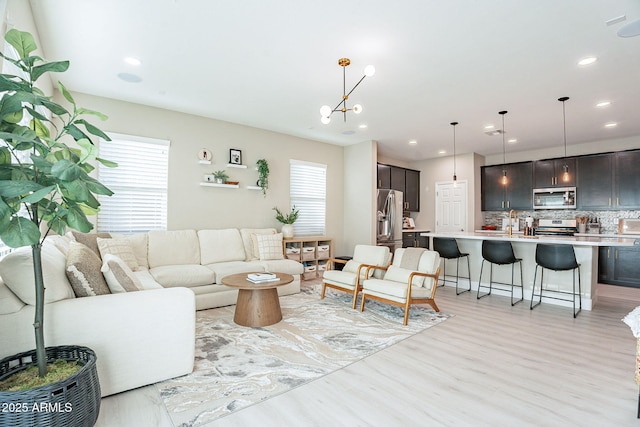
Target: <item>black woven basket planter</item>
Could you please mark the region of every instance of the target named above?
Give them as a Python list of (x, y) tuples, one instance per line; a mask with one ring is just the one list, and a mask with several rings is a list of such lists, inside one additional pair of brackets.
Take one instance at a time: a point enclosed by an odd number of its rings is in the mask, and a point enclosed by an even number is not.
[[(101, 394), (96, 365), (96, 356), (92, 349), (79, 346), (59, 346), (46, 348), (47, 364), (58, 360), (77, 361), (84, 366), (77, 373), (62, 381), (25, 391), (9, 392), (0, 392), (0, 427), (33, 426), (50, 426), (89, 427), (94, 425), (99, 414)], [(0, 361), (0, 380), (36, 364), (35, 350), (8, 357)]]

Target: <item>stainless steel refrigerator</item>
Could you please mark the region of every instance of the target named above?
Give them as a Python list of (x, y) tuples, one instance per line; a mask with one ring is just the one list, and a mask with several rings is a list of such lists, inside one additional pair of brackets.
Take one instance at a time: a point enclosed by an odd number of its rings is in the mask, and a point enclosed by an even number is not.
[(386, 189), (377, 189), (377, 231), (376, 244), (380, 246), (388, 246), (392, 252), (397, 248), (402, 248), (402, 226), (403, 204), (403, 193), (399, 191)]

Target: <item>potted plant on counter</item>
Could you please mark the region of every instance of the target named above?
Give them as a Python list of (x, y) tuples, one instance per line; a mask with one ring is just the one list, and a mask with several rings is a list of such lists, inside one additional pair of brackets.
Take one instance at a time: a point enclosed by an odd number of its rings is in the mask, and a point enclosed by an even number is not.
[(291, 210), (291, 212), (285, 215), (276, 207), (272, 209), (276, 211), (276, 220), (283, 224), (281, 231), (284, 238), (292, 238), (294, 235), (293, 224), (297, 219), (299, 215), (299, 211), (294, 205)]
[[(47, 62), (32, 53), (38, 48), (31, 34), (13, 29), (5, 34), (5, 39), (17, 52), (18, 60), (1, 53), (0, 57), (16, 66), (20, 75), (0, 74), (0, 146), (0, 239), (11, 248), (30, 246), (33, 262), (35, 294), (35, 350), (6, 358), (0, 361), (0, 381), (12, 376), (17, 371), (27, 370), (30, 365), (37, 365), (36, 377), (44, 377), (51, 365), (46, 364), (57, 360), (77, 361), (80, 368), (71, 377), (23, 391), (0, 391), (0, 404), (2, 408), (19, 408), (27, 411), (8, 411), (0, 415), (2, 425), (93, 425), (97, 418), (100, 406), (100, 389), (97, 376), (95, 352), (85, 347), (75, 346), (45, 347), (43, 330), (44, 326), (45, 277), (43, 277), (42, 246), (47, 233), (51, 231), (63, 235), (68, 227), (83, 232), (89, 232), (93, 227), (86, 215), (98, 213), (100, 204), (96, 196), (113, 194), (108, 188), (89, 175), (97, 161), (111, 167), (117, 164), (97, 158), (98, 148), (91, 142), (90, 135), (110, 140), (107, 135), (84, 118), (88, 115), (104, 120), (107, 116), (77, 106), (72, 96), (60, 82), (57, 87), (72, 108), (68, 109), (50, 99), (35, 85), (38, 79), (49, 72), (65, 72), (69, 66), (69, 61)], [(54, 407), (56, 411), (33, 412), (39, 403)]]

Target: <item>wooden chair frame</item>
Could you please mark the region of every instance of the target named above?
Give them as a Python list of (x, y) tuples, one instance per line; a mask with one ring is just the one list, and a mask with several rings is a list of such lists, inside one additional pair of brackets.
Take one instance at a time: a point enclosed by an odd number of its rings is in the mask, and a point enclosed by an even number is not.
[[(440, 268), (439, 266), (434, 274), (415, 271), (410, 274), (407, 285), (407, 297), (404, 303), (369, 294), (363, 293), (363, 295), (359, 311), (364, 312), (365, 302), (367, 298), (381, 302), (404, 308), (404, 318), (403, 325), (407, 327), (410, 306), (414, 304), (429, 304), (436, 312), (440, 311), (435, 301), (435, 294), (436, 294), (438, 278), (440, 273)], [(434, 280), (432, 287), (430, 296), (425, 298), (413, 298), (411, 294), (412, 290), (412, 281), (415, 276), (430, 278)], [(374, 269), (387, 270), (389, 267), (374, 267)]]
[[(324, 299), (327, 286), (328, 287), (340, 291), (350, 293), (348, 292), (353, 292), (352, 309), (356, 309), (357, 297), (359, 292), (363, 289), (361, 284), (362, 270), (363, 268), (367, 268), (364, 273), (365, 277), (369, 277), (369, 271), (373, 268), (380, 268), (373, 265), (365, 264), (360, 264), (356, 273), (356, 281), (355, 286), (353, 290), (336, 285), (324, 282), (324, 278), (321, 294), (321, 299)], [(328, 269), (334, 269), (336, 263), (345, 264), (349, 261), (338, 259), (329, 259), (327, 262)]]

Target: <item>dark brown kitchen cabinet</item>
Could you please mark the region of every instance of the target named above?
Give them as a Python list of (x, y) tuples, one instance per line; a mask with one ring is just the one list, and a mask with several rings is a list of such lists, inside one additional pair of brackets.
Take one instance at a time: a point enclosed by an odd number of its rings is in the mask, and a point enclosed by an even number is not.
[(416, 212), (420, 210), (420, 171), (394, 166), (382, 164), (379, 163), (377, 168), (378, 174), (378, 188), (387, 188), (397, 190), (403, 192), (403, 210)]
[(403, 248), (412, 247), (416, 247), (429, 248), (429, 238), (425, 236), (420, 236), (420, 232), (403, 232)]
[(615, 200), (614, 207), (621, 209), (636, 209), (640, 207), (640, 150), (618, 152), (615, 154), (615, 164), (614, 168), (615, 174)]
[(601, 283), (640, 288), (640, 246), (632, 246), (628, 247), (602, 247), (599, 249), (598, 276), (598, 281)]
[[(481, 202), (483, 211), (500, 210), (511, 210), (509, 209), (521, 210), (532, 209), (533, 173), (533, 169), (532, 162), (523, 162), (503, 165), (485, 166), (481, 168)], [(506, 171), (507, 181), (505, 186), (502, 181), (504, 169)]]
[[(558, 159), (541, 160), (533, 162), (534, 188), (549, 188), (570, 186), (572, 187), (576, 185), (576, 158), (562, 158)], [(568, 168), (568, 181), (563, 181), (564, 169), (565, 164)]]
[(382, 164), (377, 164), (377, 179), (378, 181), (377, 188), (382, 189), (391, 189), (391, 166)]
[(612, 153), (602, 154), (577, 157), (577, 208), (584, 210), (592, 210), (613, 209), (613, 160), (614, 156)]

